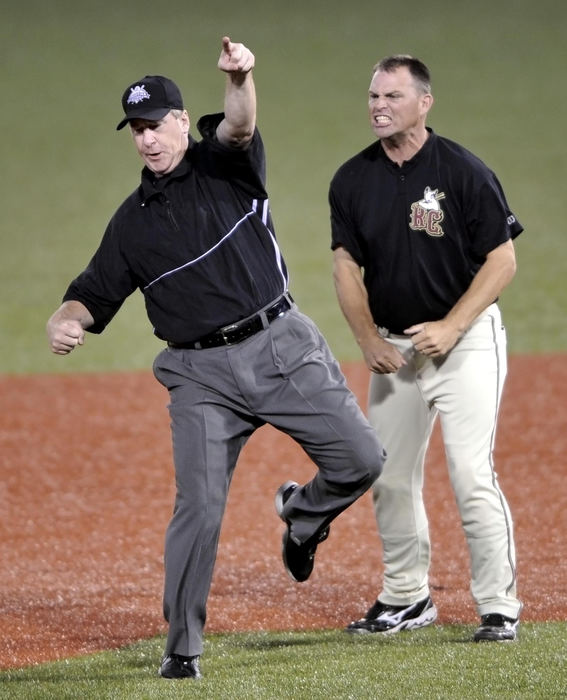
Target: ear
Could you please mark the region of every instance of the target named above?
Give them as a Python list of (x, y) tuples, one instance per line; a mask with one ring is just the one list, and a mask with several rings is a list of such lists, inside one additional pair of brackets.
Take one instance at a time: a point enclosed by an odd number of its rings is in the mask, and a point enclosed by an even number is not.
[(190, 119), (187, 110), (183, 110), (183, 112), (180, 118), (181, 123), (182, 125), (182, 129), (184, 134), (187, 135), (190, 129)]
[(423, 115), (427, 115), (427, 114), (433, 105), (434, 99), (431, 94), (427, 93), (422, 96), (421, 101), (421, 110)]

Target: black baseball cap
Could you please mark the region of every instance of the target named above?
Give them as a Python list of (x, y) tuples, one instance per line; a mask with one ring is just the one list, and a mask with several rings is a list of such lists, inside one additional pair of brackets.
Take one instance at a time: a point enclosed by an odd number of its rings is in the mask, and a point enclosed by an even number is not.
[(122, 106), (126, 115), (116, 128), (120, 131), (131, 119), (161, 120), (171, 109), (183, 109), (183, 100), (180, 90), (173, 81), (163, 76), (147, 76), (132, 84), (126, 89), (122, 97)]

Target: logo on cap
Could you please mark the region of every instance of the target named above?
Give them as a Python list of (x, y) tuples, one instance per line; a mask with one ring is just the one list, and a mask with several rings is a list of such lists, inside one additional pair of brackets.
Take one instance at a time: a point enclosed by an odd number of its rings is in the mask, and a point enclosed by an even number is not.
[(150, 93), (145, 90), (145, 85), (136, 85), (130, 89), (130, 94), (127, 100), (127, 104), (136, 104), (146, 99), (150, 99)]

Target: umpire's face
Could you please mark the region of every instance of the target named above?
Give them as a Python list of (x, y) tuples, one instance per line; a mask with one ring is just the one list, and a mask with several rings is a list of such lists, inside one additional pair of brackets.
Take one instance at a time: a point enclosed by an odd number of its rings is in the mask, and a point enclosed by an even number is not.
[(387, 139), (403, 140), (409, 137), (418, 129), (424, 127), (426, 117), (434, 99), (431, 95), (420, 91), (407, 67), (402, 66), (391, 72), (377, 71), (372, 78), (369, 90), (369, 114), (372, 129), (378, 138)]
[(139, 119), (130, 120), (130, 129), (137, 149), (146, 166), (159, 177), (170, 173), (181, 161), (188, 147), (189, 118), (187, 111), (170, 111), (165, 117), (158, 121)]

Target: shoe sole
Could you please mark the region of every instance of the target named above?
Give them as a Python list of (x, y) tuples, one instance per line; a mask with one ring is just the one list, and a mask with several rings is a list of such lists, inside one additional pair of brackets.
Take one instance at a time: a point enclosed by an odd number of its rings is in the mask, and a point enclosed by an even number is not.
[[(278, 488), (275, 498), (275, 509), (280, 519), (287, 525), (288, 523), (283, 514), (284, 503), (283, 494), (292, 486), (296, 487), (299, 486), (294, 480), (288, 480)], [(286, 554), (286, 549), (289, 536), (289, 525), (283, 533), (282, 539), (281, 554), (285, 570), (291, 580), (298, 583), (303, 582), (302, 580), (298, 580), (292, 573), (287, 563)]]
[(180, 675), (166, 674), (162, 673), (161, 668), (158, 671), (158, 676), (166, 680), (194, 680), (196, 681), (201, 679), (202, 675), (201, 673), (193, 675), (188, 674), (186, 675)]
[(473, 640), (477, 643), (512, 643), (516, 641), (516, 638), (489, 638), (486, 637), (482, 638), (476, 638)]
[(282, 540), (281, 555), (285, 570), (289, 577), (293, 582), (301, 583), (308, 579), (299, 579), (294, 576), (291, 570), (288, 565), (286, 556), (286, 552), (287, 544), (289, 536), (289, 530), (287, 529), (283, 532)]
[(283, 495), (291, 486), (299, 486), (296, 481), (289, 480), (279, 487), (276, 493), (275, 500), (275, 505), (276, 511), (278, 515), (282, 521), (288, 523), (283, 515), (283, 510), (284, 506)]
[(346, 631), (350, 634), (360, 634), (364, 635), (369, 634), (375, 634), (386, 635), (395, 634), (402, 631), (409, 631), (427, 626), (433, 623), (437, 618), (437, 610), (435, 606), (433, 606), (422, 613), (422, 615), (414, 619), (406, 620), (395, 626), (386, 630), (375, 630), (375, 631), (362, 628), (346, 628)]
[(486, 636), (474, 635), (474, 642), (480, 643), (485, 642), (507, 643), (514, 642), (518, 639), (515, 633), (513, 637), (510, 636), (506, 637), (490, 636), (487, 634)]

